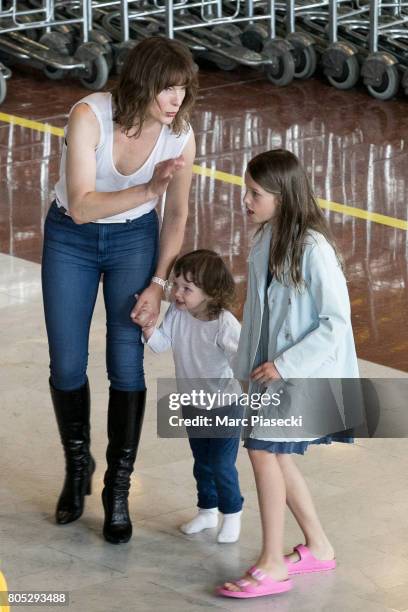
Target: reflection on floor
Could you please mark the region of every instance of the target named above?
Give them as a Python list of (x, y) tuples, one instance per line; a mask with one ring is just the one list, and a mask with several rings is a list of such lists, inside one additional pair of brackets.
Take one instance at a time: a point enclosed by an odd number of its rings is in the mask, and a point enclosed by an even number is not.
[[(103, 541), (101, 535), (102, 511), (100, 497), (105, 462), (107, 385), (104, 362), (104, 315), (102, 301), (98, 300), (91, 334), (90, 377), (93, 395), (92, 418), (92, 437), (97, 466), (93, 495), (88, 498), (84, 516), (76, 523), (63, 527), (54, 525), (53, 512), (63, 470), (63, 460), (47, 388), (47, 349), (42, 314), (39, 264), (0, 254), (0, 312), (2, 321), (0, 463), (0, 569), (8, 579), (9, 590), (70, 590), (70, 610), (77, 612), (124, 611), (149, 612), (153, 611), (192, 612), (206, 610), (236, 610), (237, 602), (216, 598), (212, 592), (215, 585), (230, 577), (238, 577), (254, 560), (260, 545), (260, 529), (255, 488), (245, 451), (241, 449), (239, 461), (241, 483), (245, 498), (242, 540), (234, 545), (216, 545), (214, 529), (192, 538), (177, 532), (177, 526), (194, 513), (195, 499), (190, 452), (186, 441), (156, 439), (155, 378), (172, 374), (170, 354), (159, 357), (146, 353), (149, 396), (146, 420), (131, 493), (134, 538), (128, 545), (115, 547)], [(335, 546), (340, 567), (333, 574), (296, 577), (294, 590), (288, 595), (239, 603), (240, 609), (250, 612), (265, 611), (400, 612), (408, 610), (408, 554), (406, 543), (408, 524), (408, 504), (406, 440), (360, 440), (351, 447), (312, 448), (299, 462), (308, 480), (325, 526)], [(399, 376), (397, 372), (362, 362), (362, 372), (367, 376)], [(288, 517), (286, 543), (288, 550), (300, 541), (300, 534), (292, 519)], [(38, 611), (43, 608), (24, 606), (18, 609)]]
[[(197, 163), (241, 177), (250, 157), (270, 147), (286, 147), (295, 152), (306, 166), (318, 195), (325, 199), (406, 221), (408, 116), (404, 99), (383, 103), (368, 97), (365, 90), (340, 92), (317, 78), (278, 90), (253, 70), (228, 73), (202, 71), (200, 96), (192, 119), (197, 138)], [(405, 314), (408, 310), (407, 265), (407, 231), (335, 212), (327, 212), (331, 227), (345, 259), (353, 312), (353, 322), (359, 358), (408, 371), (408, 331)], [(58, 172), (61, 139), (57, 136), (6, 123), (0, 120), (0, 251), (32, 261), (40, 261), (43, 222)], [(239, 287), (238, 315), (241, 311), (245, 285), (246, 260), (249, 247), (249, 227), (243, 210), (241, 187), (229, 183), (195, 175), (190, 198), (190, 214), (186, 233), (185, 250), (206, 246), (220, 252), (231, 266)], [(88, 93), (75, 82), (50, 82), (39, 73), (34, 77), (16, 71), (10, 84), (10, 92), (0, 111), (62, 127), (71, 104)]]

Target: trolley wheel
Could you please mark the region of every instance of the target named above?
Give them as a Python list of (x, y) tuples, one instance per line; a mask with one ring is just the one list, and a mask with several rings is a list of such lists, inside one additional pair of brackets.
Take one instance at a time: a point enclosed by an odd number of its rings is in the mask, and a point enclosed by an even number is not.
[(235, 70), (238, 66), (238, 62), (221, 55), (217, 54), (216, 51), (201, 51), (195, 54), (195, 58), (199, 63), (201, 58), (205, 62), (209, 62), (214, 65), (221, 70), (226, 71), (230, 71)]
[(99, 30), (92, 30), (90, 33), (90, 39), (91, 41), (99, 44), (103, 50), (108, 66), (110, 72), (114, 65), (113, 53), (111, 45), (112, 40), (107, 34)]
[(130, 50), (134, 48), (136, 44), (136, 40), (131, 40), (124, 42), (120, 43), (114, 47), (115, 51), (115, 70), (117, 74), (120, 74), (128, 54)]
[[(70, 25), (61, 24), (57, 26), (53, 32), (60, 34), (63, 39), (65, 39), (65, 45), (61, 44), (61, 45), (65, 46), (67, 51), (69, 55), (73, 55), (75, 51), (77, 44), (77, 35), (74, 26)], [(64, 49), (62, 53), (65, 53)]]
[(301, 33), (293, 33), (287, 37), (287, 39), (293, 47), (293, 55), (295, 66), (295, 78), (300, 79), (309, 79), (315, 72), (317, 67), (318, 59), (316, 50), (314, 44), (310, 42), (310, 38)]
[(273, 60), (272, 64), (263, 66), (267, 79), (275, 85), (283, 87), (289, 85), (293, 80), (295, 73), (295, 64), (292, 53), (292, 48), (285, 40), (271, 40), (266, 43), (263, 53), (267, 55)]
[(408, 95), (408, 70), (405, 70), (402, 80), (402, 86), (404, 90), (405, 95)]
[(265, 41), (268, 40), (268, 33), (266, 28), (260, 24), (249, 24), (244, 30), (240, 36), (240, 39), (243, 46), (249, 49), (258, 53), (261, 53), (264, 47)]
[(380, 53), (368, 57), (365, 61), (362, 68), (362, 74), (364, 82), (370, 94), (375, 98), (382, 100), (387, 100), (395, 96), (398, 91), (399, 85), (399, 75), (397, 66), (393, 57), (388, 54), (380, 54)]
[(322, 61), (324, 73), (331, 85), (342, 90), (350, 89), (356, 85), (359, 79), (360, 71), (358, 60), (354, 50), (345, 42), (336, 43), (329, 47), (323, 52)]
[[(84, 43), (79, 49), (86, 47), (86, 45), (93, 45), (92, 57), (84, 58), (84, 60), (88, 66), (85, 75), (80, 77), (80, 82), (87, 88), (94, 91), (97, 91), (104, 87), (108, 79), (109, 73), (109, 69), (107, 61), (105, 57), (104, 51), (101, 47), (96, 47), (96, 43)], [(97, 52), (93, 51), (97, 48)], [(78, 56), (78, 50), (76, 55)]]
[(228, 58), (224, 56), (218, 55), (215, 53), (211, 57), (211, 59), (220, 70), (227, 71), (231, 71), (235, 70), (238, 66), (237, 62)]
[(46, 33), (41, 37), (39, 42), (47, 47), (58, 54), (69, 57), (72, 53), (72, 38), (68, 33), (62, 32), (53, 31), (53, 32)]
[(230, 42), (236, 44), (240, 44), (240, 40), (241, 32), (240, 28), (234, 24), (221, 24), (213, 27), (211, 31), (216, 35), (221, 37)]
[(59, 68), (52, 67), (52, 66), (47, 65), (43, 67), (43, 72), (47, 78), (51, 79), (52, 80), (60, 80), (64, 78), (64, 70)]
[(0, 104), (5, 100), (7, 92), (7, 84), (6, 80), (4, 76), (0, 70)]
[[(40, 43), (44, 45), (59, 55), (67, 57), (71, 54), (71, 48), (72, 42), (69, 35), (65, 32), (61, 32), (53, 31), (54, 32), (45, 33), (40, 39)], [(66, 72), (62, 69), (56, 68), (50, 65), (44, 65), (43, 70), (44, 74), (51, 80), (60, 80), (64, 78)]]

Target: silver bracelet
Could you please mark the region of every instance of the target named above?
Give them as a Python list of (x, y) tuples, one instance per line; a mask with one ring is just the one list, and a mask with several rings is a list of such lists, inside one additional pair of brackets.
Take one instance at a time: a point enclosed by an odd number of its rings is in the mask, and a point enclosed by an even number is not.
[(169, 283), (169, 281), (163, 279), (157, 276), (153, 276), (155, 277), (152, 277), (151, 282), (157, 284), (161, 286), (164, 291), (167, 289), (168, 289)]

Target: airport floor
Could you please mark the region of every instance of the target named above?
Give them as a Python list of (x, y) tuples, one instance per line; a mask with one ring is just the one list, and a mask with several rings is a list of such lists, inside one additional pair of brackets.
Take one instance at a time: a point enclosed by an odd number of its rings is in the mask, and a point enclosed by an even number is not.
[[(186, 440), (156, 438), (156, 378), (173, 375), (171, 356), (146, 353), (145, 366), (149, 394), (147, 413), (130, 495), (134, 534), (129, 544), (115, 547), (103, 541), (100, 493), (105, 466), (107, 389), (104, 356), (105, 325), (103, 301), (98, 299), (91, 332), (89, 376), (92, 394), (92, 446), (97, 463), (92, 496), (88, 497), (83, 518), (68, 526), (57, 526), (52, 518), (63, 475), (63, 457), (48, 391), (48, 353), (42, 313), (40, 274), (42, 227), (58, 172), (61, 133), (70, 105), (88, 93), (74, 82), (49, 82), (39, 74), (15, 71), (6, 102), (0, 108), (0, 305), (2, 336), (0, 360), (0, 567), (11, 591), (70, 591), (70, 610), (125, 612), (224, 610), (308, 612), (408, 612), (408, 447), (406, 439), (357, 439), (355, 444), (313, 448), (297, 460), (309, 484), (324, 525), (336, 550), (338, 565), (336, 572), (296, 577), (294, 590), (286, 595), (239, 602), (214, 596), (214, 587), (228, 578), (238, 578), (258, 555), (261, 534), (255, 486), (245, 449), (240, 450), (238, 465), (245, 502), (242, 535), (238, 544), (216, 544), (216, 529), (188, 538), (176, 528), (196, 511), (190, 451)], [(383, 103), (371, 99), (363, 88), (347, 92), (334, 91), (319, 77), (278, 90), (256, 72), (225, 73), (202, 70), (200, 95), (193, 118), (198, 147), (184, 251), (203, 246), (217, 249), (229, 262), (240, 289), (236, 312), (241, 313), (250, 230), (243, 210), (240, 177), (249, 158), (264, 149), (281, 146), (293, 150), (305, 164), (345, 259), (361, 375), (376, 378), (408, 377), (408, 327), (406, 170), (408, 139), (408, 116), (404, 99)], [(285, 544), (288, 551), (302, 539), (298, 528), (288, 513)], [(39, 610), (43, 608), (22, 606), (15, 609)]]

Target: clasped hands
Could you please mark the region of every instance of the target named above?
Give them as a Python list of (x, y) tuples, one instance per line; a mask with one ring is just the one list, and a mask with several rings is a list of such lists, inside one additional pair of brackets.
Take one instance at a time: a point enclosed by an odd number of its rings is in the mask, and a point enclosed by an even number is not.
[(130, 317), (132, 321), (143, 329), (145, 328), (154, 327), (160, 314), (160, 307), (162, 295), (162, 289), (160, 285), (152, 283), (149, 287), (144, 290), (140, 295), (134, 294), (137, 301), (130, 314)]

